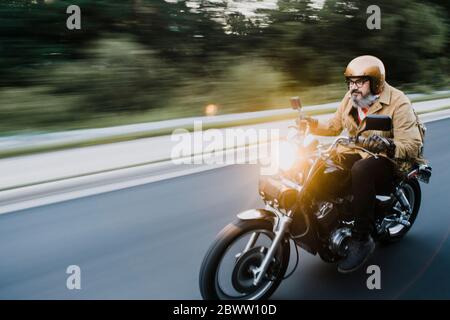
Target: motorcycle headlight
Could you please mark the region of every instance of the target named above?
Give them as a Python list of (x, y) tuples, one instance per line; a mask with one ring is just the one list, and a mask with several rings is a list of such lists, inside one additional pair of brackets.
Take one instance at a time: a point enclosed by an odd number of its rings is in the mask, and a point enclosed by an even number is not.
[(305, 149), (315, 149), (319, 142), (318, 141), (313, 135), (309, 134), (303, 139), (302, 146)]
[(278, 166), (281, 170), (286, 171), (290, 170), (294, 165), (298, 159), (299, 156), (298, 151), (299, 151), (297, 145), (291, 142), (285, 141), (281, 141), (279, 144), (279, 151), (274, 153), (275, 159), (272, 159), (278, 163)]
[(298, 192), (297, 190), (287, 186), (280, 181), (269, 177), (262, 177), (259, 181), (259, 190), (260, 194), (265, 202), (270, 202), (278, 204), (282, 209), (289, 210), (295, 205), (298, 196)]

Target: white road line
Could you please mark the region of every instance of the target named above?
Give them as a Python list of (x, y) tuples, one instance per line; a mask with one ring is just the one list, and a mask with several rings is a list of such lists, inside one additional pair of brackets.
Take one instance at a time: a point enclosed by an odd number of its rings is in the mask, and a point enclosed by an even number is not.
[[(133, 179), (128, 181), (114, 183), (80, 190), (70, 191), (59, 194), (51, 194), (38, 198), (31, 199), (0, 206), (0, 215), (41, 206), (58, 203), (66, 201), (100, 194), (129, 188), (178, 177), (216, 169), (227, 165), (213, 166), (204, 166), (187, 170), (183, 170), (181, 174), (177, 172), (173, 172), (151, 177)], [(63, 187), (64, 183), (60, 182), (59, 188)]]

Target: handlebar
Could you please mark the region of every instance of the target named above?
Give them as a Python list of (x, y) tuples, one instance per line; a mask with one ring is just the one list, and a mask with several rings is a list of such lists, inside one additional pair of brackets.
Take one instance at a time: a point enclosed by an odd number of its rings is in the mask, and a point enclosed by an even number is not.
[[(333, 143), (327, 148), (324, 150), (319, 151), (319, 155), (320, 154), (324, 152), (327, 153), (333, 149), (336, 145), (341, 144), (349, 148), (351, 148), (359, 150), (369, 154), (374, 157), (378, 159), (378, 154), (372, 152), (363, 147), (365, 143), (367, 138), (362, 137), (360, 134), (355, 137), (341, 136), (337, 137)], [(296, 126), (289, 126), (297, 129), (300, 133), (301, 131), (305, 137), (306, 135), (309, 130), (302, 131), (297, 121)]]
[(356, 140), (355, 143), (358, 146), (363, 146), (366, 140), (367, 139), (361, 136), (358, 136), (354, 139)]
[(336, 145), (341, 144), (349, 148), (360, 150), (369, 154), (375, 157), (377, 159), (378, 155), (364, 148), (363, 146), (366, 140), (366, 138), (359, 136), (355, 137), (351, 137), (341, 136), (335, 139), (334, 143), (325, 151), (329, 151), (333, 149)]

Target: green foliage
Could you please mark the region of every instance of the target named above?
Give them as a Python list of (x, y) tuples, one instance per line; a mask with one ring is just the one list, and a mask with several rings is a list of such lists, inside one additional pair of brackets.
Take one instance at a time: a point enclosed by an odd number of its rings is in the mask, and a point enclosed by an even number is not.
[(165, 106), (173, 85), (177, 79), (176, 70), (157, 56), (153, 50), (126, 37), (115, 37), (111, 38), (105, 38), (96, 42), (83, 53), (87, 58), (73, 63), (55, 67), (48, 80), (55, 89), (56, 93), (82, 96), (82, 102), (77, 109), (81, 112), (89, 113), (106, 112), (115, 112), (113, 113), (142, 111), (152, 108), (161, 108)]
[[(70, 128), (133, 121), (145, 121), (203, 114), (205, 105), (212, 103), (219, 105), (219, 113), (248, 111), (285, 106), (289, 95), (300, 95), (310, 103), (335, 100), (343, 93), (342, 76), (345, 66), (353, 57), (363, 54), (376, 55), (385, 62), (388, 82), (400, 87), (425, 90), (449, 85), (450, 67), (449, 5), (435, 0), (381, 0), (376, 3), (381, 9), (381, 30), (367, 30), (367, 8), (373, 0), (327, 0), (321, 9), (312, 0), (278, 0), (278, 8), (274, 10), (260, 9), (255, 12), (260, 16), (252, 19), (228, 6), (228, 1), (206, 0), (177, 1), (151, 0), (17, 0), (0, 2), (0, 131), (37, 129)], [(80, 5), (82, 13), (82, 30), (71, 31), (66, 28), (66, 7), (72, 4)]]

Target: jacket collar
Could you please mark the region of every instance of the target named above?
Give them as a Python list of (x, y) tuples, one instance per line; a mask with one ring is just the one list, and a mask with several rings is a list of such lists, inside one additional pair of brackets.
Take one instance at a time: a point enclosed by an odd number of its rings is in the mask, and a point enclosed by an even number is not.
[(368, 114), (373, 114), (383, 108), (383, 105), (386, 105), (390, 104), (391, 94), (391, 88), (386, 82), (383, 90), (380, 95), (379, 99), (369, 108)]
[(380, 95), (379, 102), (385, 105), (386, 105), (390, 104), (391, 94), (391, 88), (389, 84), (385, 83), (384, 88)]
[(368, 110), (368, 113), (366, 114), (373, 114), (377, 112), (378, 111), (383, 108), (382, 104), (381, 103), (380, 99), (374, 103)]

